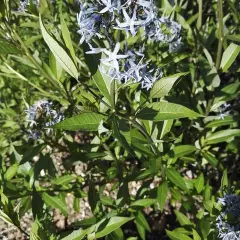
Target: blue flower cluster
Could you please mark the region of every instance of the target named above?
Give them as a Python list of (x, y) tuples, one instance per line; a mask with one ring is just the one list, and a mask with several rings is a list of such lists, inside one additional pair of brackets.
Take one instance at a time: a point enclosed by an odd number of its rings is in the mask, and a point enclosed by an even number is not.
[(222, 198), (219, 198), (218, 201), (222, 206), (222, 211), (216, 220), (216, 226), (218, 230), (219, 233), (218, 238), (224, 240), (239, 240), (240, 238), (240, 196), (233, 194), (228, 194), (230, 195), (226, 195)]
[[(77, 17), (79, 28), (79, 32), (81, 35), (80, 43), (85, 42), (89, 44), (90, 50), (86, 54), (95, 54), (102, 53), (101, 66), (101, 71), (106, 74), (122, 83), (130, 81), (141, 83), (141, 87), (148, 90), (153, 87), (154, 82), (163, 76), (161, 69), (157, 69), (150, 61), (146, 59), (146, 50), (145, 46), (149, 43), (161, 42), (169, 44), (169, 51), (173, 52), (178, 50), (181, 44), (181, 25), (165, 17), (158, 17), (157, 7), (152, 0), (102, 0), (90, 1), (80, 1), (80, 12)], [(129, 37), (133, 38), (137, 37), (136, 44), (131, 45), (131, 51), (128, 42)], [(103, 40), (106, 47), (102, 47), (98, 48), (94, 47), (99, 40)], [(126, 40), (120, 44), (116, 39), (119, 39), (119, 34), (124, 35)]]
[(45, 128), (48, 128), (47, 132), (49, 132), (50, 128), (49, 127), (63, 120), (64, 116), (62, 112), (52, 109), (53, 105), (53, 103), (45, 100), (40, 100), (31, 106), (26, 110), (25, 109), (26, 116), (26, 120), (29, 124), (30, 130), (28, 130), (29, 136), (29, 138), (38, 139), (41, 135), (40, 129), (41, 130)]

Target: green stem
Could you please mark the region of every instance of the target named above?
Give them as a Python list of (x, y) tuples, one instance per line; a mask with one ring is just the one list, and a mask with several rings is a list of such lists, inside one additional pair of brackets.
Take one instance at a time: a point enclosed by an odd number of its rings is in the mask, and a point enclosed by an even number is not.
[(197, 28), (200, 29), (202, 25), (202, 19), (203, 5), (202, 0), (198, 0), (198, 7), (199, 11), (197, 12), (199, 12), (197, 24)]
[(218, 48), (216, 61), (216, 65), (217, 71), (220, 67), (220, 64), (222, 55), (223, 39), (224, 35), (223, 30), (223, 0), (218, 0), (218, 12), (219, 28), (219, 34), (218, 39), (219, 37), (218, 44)]
[(113, 79), (111, 83), (111, 94), (110, 92), (111, 98), (111, 102), (113, 110), (115, 111), (115, 80)]

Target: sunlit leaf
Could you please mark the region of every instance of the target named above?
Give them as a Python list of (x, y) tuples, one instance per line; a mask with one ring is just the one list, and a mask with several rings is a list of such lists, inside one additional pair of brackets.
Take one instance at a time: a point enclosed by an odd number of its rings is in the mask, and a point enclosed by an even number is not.
[(103, 115), (96, 113), (82, 113), (80, 114), (70, 118), (68, 118), (53, 126), (55, 127), (53, 128), (65, 130), (69, 130), (76, 131), (74, 130), (89, 131), (98, 131), (98, 127), (101, 121), (105, 118), (104, 115)]
[(158, 98), (163, 97), (168, 94), (171, 89), (176, 81), (181, 77), (186, 75), (188, 73), (177, 73), (177, 74), (170, 76), (159, 79), (161, 80), (156, 81), (152, 88), (150, 92), (150, 97), (153, 98)]
[(184, 106), (177, 104), (166, 102), (157, 102), (149, 104), (145, 107), (139, 112), (137, 113), (137, 117), (141, 119), (148, 120), (156, 121), (160, 121), (172, 119), (187, 118), (194, 118), (201, 117), (201, 115), (189, 109)]
[(185, 191), (188, 191), (188, 189), (183, 179), (179, 173), (175, 169), (171, 168), (167, 168), (166, 170), (165, 168), (165, 172), (168, 179), (174, 184), (180, 188)]
[(240, 46), (237, 45), (233, 43), (231, 43), (224, 52), (222, 56), (222, 58), (220, 66), (225, 73), (227, 70), (232, 64), (238, 55), (240, 51)]
[(222, 130), (214, 133), (208, 136), (205, 140), (206, 144), (214, 144), (222, 142), (228, 141), (236, 136), (240, 136), (240, 129), (229, 129), (225, 130)]
[(128, 217), (122, 217), (114, 216), (116, 217), (111, 217), (108, 221), (108, 222), (104, 228), (103, 229), (103, 230), (97, 232), (95, 236), (95, 238), (101, 238), (105, 236), (114, 231), (126, 223), (132, 220), (134, 218)]
[(68, 214), (66, 203), (67, 202), (63, 201), (62, 200), (60, 197), (56, 196), (50, 196), (49, 194), (45, 193), (43, 193), (42, 196), (42, 198), (47, 205), (52, 207), (55, 208), (59, 209), (66, 217)]
[(67, 71), (70, 75), (76, 79), (78, 79), (78, 71), (73, 61), (66, 52), (60, 45), (47, 31), (45, 27), (42, 22), (41, 15), (39, 17), (40, 25), (43, 37), (48, 46), (54, 55), (57, 61), (58, 61), (65, 71)]

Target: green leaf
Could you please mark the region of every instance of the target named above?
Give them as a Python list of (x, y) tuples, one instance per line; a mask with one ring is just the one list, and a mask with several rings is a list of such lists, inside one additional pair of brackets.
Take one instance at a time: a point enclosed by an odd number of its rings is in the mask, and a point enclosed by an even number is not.
[(157, 102), (149, 104), (137, 113), (137, 117), (141, 119), (147, 120), (158, 121), (173, 119), (186, 118), (192, 118), (201, 117), (201, 115), (189, 109), (184, 106), (172, 103), (166, 102)]
[(181, 77), (189, 73), (176, 73), (178, 74), (174, 74), (174, 75), (162, 78), (160, 80), (156, 81), (152, 88), (150, 92), (150, 97), (153, 98), (160, 98), (166, 96), (169, 92), (173, 86), (176, 81)]
[(95, 224), (96, 224), (97, 219), (94, 217), (89, 217), (91, 218), (87, 218), (83, 220), (75, 222), (72, 224), (74, 228), (86, 228), (91, 226)]
[(141, 211), (138, 211), (135, 217), (135, 219), (136, 223), (140, 225), (146, 230), (149, 232), (151, 232), (151, 230), (147, 221), (145, 217)]
[(23, 217), (26, 213), (31, 207), (31, 203), (32, 199), (30, 196), (25, 197), (21, 198), (20, 202), (19, 213), (18, 211), (19, 218)]
[(221, 179), (221, 190), (224, 191), (227, 189), (229, 184), (228, 181), (227, 169), (225, 169), (223, 173), (223, 175)]
[(98, 69), (94, 75), (93, 74), (93, 79), (96, 85), (105, 98), (107, 99), (110, 104), (111, 102), (110, 88), (111, 86), (111, 78), (105, 74), (103, 73)]
[(158, 187), (157, 194), (157, 198), (159, 205), (161, 211), (163, 212), (163, 208), (164, 209), (167, 198), (168, 190), (168, 186), (166, 181), (164, 182)]
[(162, 139), (169, 131), (170, 133), (171, 128), (173, 124), (173, 120), (164, 120), (163, 125), (161, 132), (160, 139)]
[(194, 184), (197, 191), (199, 194), (204, 188), (204, 177), (202, 173), (201, 173), (199, 177), (196, 179), (195, 178)]
[(108, 206), (113, 206), (114, 205), (114, 201), (111, 197), (103, 195), (102, 195), (101, 194), (100, 199), (103, 205)]
[(78, 130), (85, 131), (98, 131), (98, 127), (101, 121), (105, 118), (103, 115), (96, 113), (89, 112), (87, 113), (82, 113), (73, 117), (69, 118), (66, 119), (61, 122), (54, 125), (54, 128), (59, 129), (66, 130), (70, 130), (74, 131)]
[(148, 144), (148, 142), (146, 138), (135, 128), (131, 128), (130, 130), (131, 136), (131, 142), (137, 145), (138, 144)]
[(61, 176), (51, 182), (54, 184), (59, 185), (66, 185), (72, 181), (76, 178), (74, 175), (63, 175), (65, 176)]
[(192, 234), (187, 230), (188, 228), (189, 227), (183, 228), (185, 227), (179, 227), (177, 228), (176, 228), (172, 231), (175, 233), (179, 233), (187, 235), (188, 235)]
[(236, 136), (240, 136), (240, 129), (226, 129), (228, 130), (223, 130), (216, 132), (212, 134), (207, 137), (206, 138), (205, 140), (206, 144), (214, 144), (231, 140), (232, 138)]
[(182, 213), (176, 210), (174, 210), (175, 216), (176, 214), (177, 219), (181, 226), (190, 225), (192, 225), (192, 223), (189, 219), (188, 217), (187, 217)]
[(40, 26), (42, 33), (43, 37), (48, 46), (54, 55), (56, 59), (63, 68), (65, 70), (73, 77), (76, 79), (78, 79), (78, 72), (76, 67), (73, 61), (68, 55), (66, 52), (59, 44), (47, 31), (45, 27), (42, 22), (41, 15), (39, 16)]
[(221, 65), (220, 63), (220, 68), (222, 68), (223, 72), (226, 72), (227, 70), (232, 64), (234, 62), (240, 51), (240, 47), (237, 45), (233, 43), (231, 43), (224, 52), (222, 56)]
[(196, 230), (192, 229), (193, 235), (193, 239), (196, 240), (201, 240), (201, 238), (197, 232)]
[(13, 165), (9, 167), (4, 175), (4, 177), (7, 181), (12, 179), (15, 175), (17, 172), (18, 166), (20, 165), (16, 164), (13, 164)]
[(41, 218), (43, 215), (43, 211), (45, 211), (44, 208), (44, 203), (41, 196), (36, 190), (35, 186), (33, 185), (32, 199), (31, 203), (32, 207), (33, 218), (35, 219), (37, 218)]
[(135, 206), (144, 207), (148, 207), (156, 203), (156, 199), (139, 199), (139, 200), (132, 202), (130, 206), (132, 207)]
[(25, 41), (25, 45), (28, 46), (41, 39), (42, 39), (42, 34), (39, 34), (30, 38)]
[(217, 97), (214, 100), (213, 106), (211, 107), (211, 111), (213, 111), (219, 108), (219, 101), (221, 105), (226, 101), (232, 100), (238, 94), (240, 87), (240, 82), (236, 80), (234, 83), (228, 84), (224, 87), (217, 93)]
[(211, 200), (207, 200), (203, 202), (203, 204), (206, 210), (210, 212), (211, 214), (213, 207), (213, 201)]
[(200, 224), (199, 224), (201, 232), (204, 238), (204, 239), (208, 236), (211, 226), (210, 222), (208, 220), (202, 219), (200, 220)]
[(207, 151), (201, 151), (202, 156), (211, 164), (215, 167), (217, 167), (218, 161), (216, 158), (211, 152)]
[(65, 201), (64, 201), (60, 198), (58, 196), (54, 196), (54, 197), (47, 194), (48, 193), (43, 193), (42, 196), (42, 198), (47, 205), (58, 209), (66, 216), (68, 215), (67, 207)]
[(228, 34), (227, 39), (235, 41), (240, 42), (240, 34), (235, 34), (233, 35), (229, 35)]
[(1, 219), (8, 224), (13, 225), (14, 225), (14, 224), (10, 217), (1, 210), (0, 211), (0, 219)]
[(134, 218), (132, 217), (123, 217), (113, 216), (115, 217), (111, 217), (106, 226), (104, 226), (103, 230), (97, 232), (95, 236), (95, 238), (101, 238), (109, 234), (117, 229), (129, 221), (130, 221)]
[(233, 123), (237, 122), (237, 118), (233, 116), (228, 116), (224, 117), (224, 119), (219, 119), (209, 122), (206, 126), (206, 128), (210, 128), (223, 126), (232, 124)]
[(191, 238), (184, 234), (177, 232), (166, 230), (166, 232), (169, 238), (173, 240), (192, 240)]
[(146, 231), (144, 227), (140, 224), (137, 222), (136, 221), (136, 225), (138, 233), (141, 239), (144, 240), (146, 239)]
[(65, 237), (62, 239), (60, 240), (82, 240), (87, 234), (91, 234), (93, 232), (94, 228), (91, 227), (86, 229), (85, 230), (81, 229), (73, 231), (71, 234), (66, 237)]
[(60, 18), (62, 34), (66, 47), (68, 48), (72, 58), (76, 66), (77, 60), (76, 62), (76, 57), (74, 49), (72, 43), (70, 33), (66, 23), (62, 14), (61, 12), (60, 17)]
[(117, 240), (115, 239), (120, 240), (124, 240), (124, 234), (121, 228), (119, 228), (117, 229), (108, 235), (108, 239), (106, 240)]
[(178, 158), (183, 156), (188, 155), (196, 151), (197, 150), (196, 147), (195, 147), (191, 145), (178, 145), (180, 146), (176, 146), (169, 154), (170, 157)]
[[(113, 132), (114, 136), (118, 139), (123, 148), (128, 151), (131, 155), (134, 155), (134, 153), (128, 141), (126, 140), (129, 140), (125, 137), (128, 135), (123, 134), (126, 126), (126, 123), (115, 116), (113, 116), (113, 122), (112, 120), (113, 126)], [(127, 131), (129, 134), (130, 137), (130, 131)]]
[(165, 172), (168, 179), (174, 184), (180, 188), (185, 191), (188, 191), (188, 189), (183, 179), (179, 173), (174, 169), (172, 168), (168, 168), (164, 170), (166, 171)]
[(99, 197), (99, 193), (96, 189), (94, 184), (91, 182), (89, 183), (88, 198), (89, 204), (93, 213), (95, 213), (93, 212), (97, 209), (98, 201), (100, 200)]
[(15, 47), (17, 46), (13, 44), (6, 39), (2, 38), (0, 38), (0, 53), (3, 54), (16, 54), (20, 53), (20, 50)]

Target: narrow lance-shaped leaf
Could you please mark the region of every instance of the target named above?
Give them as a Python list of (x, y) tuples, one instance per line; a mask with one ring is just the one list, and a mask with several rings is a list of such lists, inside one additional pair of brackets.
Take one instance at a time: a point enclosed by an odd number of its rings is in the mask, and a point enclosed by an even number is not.
[(111, 99), (110, 92), (111, 81), (110, 77), (103, 73), (98, 69), (94, 75), (93, 74), (93, 79), (96, 85), (105, 98), (108, 100), (108, 103), (111, 103)]
[(165, 172), (168, 179), (174, 184), (180, 188), (185, 191), (188, 191), (187, 187), (183, 179), (179, 173), (174, 169), (172, 168), (167, 168), (169, 169), (165, 169)]
[(214, 133), (206, 138), (205, 141), (208, 144), (214, 144), (227, 141), (236, 136), (240, 136), (240, 129), (229, 129), (227, 130), (222, 130)]
[(115, 217), (111, 217), (107, 224), (103, 229), (103, 230), (100, 231), (96, 233), (95, 238), (101, 238), (105, 236), (114, 231), (120, 227), (124, 224), (132, 220), (134, 218), (130, 217), (123, 217), (113, 216)]
[(186, 75), (187, 73), (183, 72), (185, 73), (178, 73), (171, 76), (166, 77), (159, 79), (161, 80), (156, 81), (152, 88), (150, 92), (150, 97), (153, 98), (158, 98), (166, 96), (169, 92), (173, 86), (176, 81), (181, 77)]
[(150, 227), (144, 215), (141, 211), (138, 211), (138, 212), (135, 217), (136, 222), (139, 224), (145, 229), (150, 232), (150, 230), (151, 232)]
[(222, 58), (220, 66), (225, 73), (227, 70), (232, 64), (238, 55), (240, 51), (240, 46), (237, 45), (233, 43), (231, 43), (224, 52)]
[(199, 194), (204, 188), (204, 178), (203, 174), (199, 174), (201, 175), (196, 179), (195, 180), (194, 184), (197, 191)]
[(206, 151), (201, 151), (201, 153), (203, 157), (204, 158), (211, 164), (215, 167), (217, 167), (218, 161), (214, 154), (210, 153), (212, 152)]
[(93, 112), (89, 113), (82, 113), (76, 116), (69, 118), (66, 119), (61, 122), (54, 125), (54, 128), (59, 129), (77, 131), (75, 130), (88, 131), (98, 131), (98, 127), (100, 123), (105, 117), (103, 115), (96, 113), (91, 113)]
[(201, 237), (199, 235), (196, 230), (192, 229), (193, 233), (193, 239), (196, 240), (201, 240)]
[(181, 226), (189, 225), (193, 225), (192, 224), (188, 217), (187, 217), (182, 213), (176, 210), (174, 210), (175, 216), (176, 214), (177, 219)]
[(122, 133), (120, 129), (121, 127), (121, 122), (122, 124), (124, 123), (120, 121), (117, 117), (113, 116), (113, 130), (114, 136), (118, 139), (120, 143), (124, 148), (125, 149), (130, 153), (133, 155), (134, 155), (134, 153), (126, 138)]
[(164, 182), (158, 187), (157, 194), (157, 198), (159, 205), (161, 211), (163, 211), (163, 209), (164, 209), (167, 198), (168, 190), (168, 186), (166, 181)]
[(76, 58), (75, 52), (72, 44), (70, 33), (66, 23), (62, 14), (61, 12), (60, 17), (61, 25), (62, 35), (67, 48), (69, 49), (71, 56), (74, 61), (75, 65), (77, 63)]
[(56, 59), (60, 64), (63, 68), (65, 70), (73, 77), (76, 79), (78, 79), (78, 72), (76, 67), (73, 61), (66, 52), (60, 45), (47, 31), (45, 27), (42, 22), (41, 15), (39, 16), (40, 26), (42, 33), (43, 37), (48, 46), (54, 55)]
[(16, 54), (20, 53), (20, 50), (16, 48), (17, 47), (6, 39), (2, 38), (0, 38), (0, 53), (5, 54)]
[(143, 226), (136, 221), (136, 225), (138, 233), (140, 236), (142, 240), (145, 240), (146, 238), (146, 231)]
[(137, 113), (137, 117), (141, 119), (148, 120), (156, 121), (160, 121), (172, 119), (187, 118), (192, 118), (201, 117), (201, 115), (191, 110), (184, 106), (177, 104), (166, 102), (157, 102), (149, 104)]
[(235, 34), (233, 35), (229, 35), (228, 34), (227, 39), (235, 41), (240, 42), (240, 34)]
[(13, 225), (15, 224), (13, 222), (10, 218), (10, 217), (1, 210), (0, 211), (0, 219), (1, 219), (8, 224)]
[(6, 180), (10, 180), (14, 177), (17, 172), (18, 166), (18, 164), (13, 164), (13, 165), (9, 167), (4, 175), (4, 177)]
[(224, 117), (224, 119), (220, 119), (214, 120), (210, 122), (206, 125), (206, 128), (211, 128), (223, 126), (232, 124), (233, 123), (237, 123), (238, 119), (237, 117), (231, 116), (226, 116), (228, 117)]
[(48, 193), (43, 193), (42, 196), (42, 198), (46, 204), (54, 208), (56, 208), (60, 210), (66, 217), (68, 213), (66, 203), (59, 198), (60, 197), (54, 196), (54, 197), (47, 194)]
[(62, 239), (60, 240), (82, 240), (87, 234), (91, 234), (92, 233), (94, 229), (91, 227), (89, 228), (83, 230), (83, 229), (76, 230), (74, 231), (70, 234)]
[(225, 169), (223, 173), (223, 175), (221, 181), (221, 189), (223, 192), (227, 190), (225, 189), (228, 188), (228, 180), (227, 169)]
[(146, 198), (148, 199), (141, 199), (137, 200), (130, 205), (131, 207), (135, 206), (144, 207), (148, 207), (154, 204), (155, 202), (156, 204), (156, 199), (150, 199)]
[(161, 140), (169, 131), (170, 133), (171, 128), (173, 124), (173, 121), (175, 120), (164, 120), (162, 129), (160, 137)]
[(183, 156), (188, 155), (191, 153), (195, 152), (197, 150), (195, 146), (189, 145), (178, 145), (180, 146), (176, 146), (173, 150), (170, 151), (168, 155), (171, 157), (173, 157), (178, 158)]
[(186, 235), (182, 233), (171, 231), (166, 230), (166, 232), (168, 236), (171, 240), (192, 240), (191, 238)]
[(61, 176), (54, 180), (52, 183), (58, 185), (66, 185), (72, 181), (76, 178), (74, 175), (63, 175), (65, 176)]

